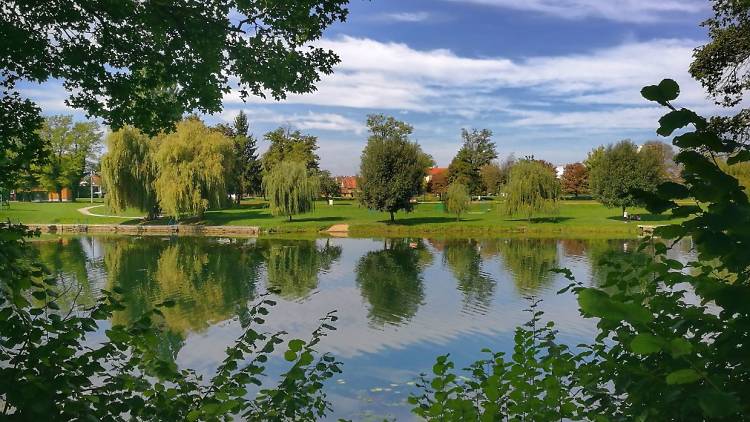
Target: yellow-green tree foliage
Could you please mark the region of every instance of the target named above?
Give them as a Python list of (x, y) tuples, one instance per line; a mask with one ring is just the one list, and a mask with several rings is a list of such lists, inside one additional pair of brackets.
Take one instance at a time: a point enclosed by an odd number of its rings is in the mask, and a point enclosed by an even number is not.
[(158, 169), (158, 175), (154, 183), (159, 205), (164, 213), (178, 219), (187, 216), (195, 216), (202, 217), (204, 212), (211, 207), (221, 207), (227, 203), (227, 185), (232, 174), (233, 152), (233, 140), (218, 132), (211, 130), (197, 119), (188, 119), (179, 123), (174, 132), (160, 136), (158, 140), (158, 148), (154, 156), (154, 161)]
[(453, 182), (449, 186), (445, 194), (444, 204), (445, 206), (445, 211), (456, 216), (457, 221), (460, 221), (460, 216), (469, 210), (471, 196), (470, 198), (469, 190), (466, 185), (457, 182)]
[(553, 170), (536, 160), (521, 160), (511, 168), (509, 180), (505, 190), (505, 211), (508, 216), (521, 215), (530, 220), (533, 215), (539, 213), (556, 213), (558, 209), (558, 201), (560, 194), (560, 185)]
[(105, 200), (109, 208), (117, 212), (123, 211), (129, 207), (134, 207), (149, 214), (150, 219), (157, 216), (158, 210), (156, 195), (153, 184), (156, 178), (157, 169), (153, 161), (155, 142), (135, 128), (128, 126), (110, 133), (106, 139), (107, 147), (107, 153), (101, 158), (101, 171), (103, 185), (107, 194)]
[(315, 198), (319, 191), (319, 182), (318, 178), (309, 174), (306, 166), (303, 162), (285, 161), (275, 166), (263, 177), (263, 187), (269, 201), (272, 214), (276, 216), (288, 216), (290, 222), (293, 215), (309, 212), (313, 209)]

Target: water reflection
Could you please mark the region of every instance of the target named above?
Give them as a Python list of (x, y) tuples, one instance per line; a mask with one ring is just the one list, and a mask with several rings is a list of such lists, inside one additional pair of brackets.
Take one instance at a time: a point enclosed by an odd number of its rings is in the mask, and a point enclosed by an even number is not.
[(64, 309), (68, 309), (73, 305), (73, 301), (80, 305), (89, 306), (95, 302), (95, 295), (93, 287), (89, 281), (89, 274), (91, 264), (87, 258), (82, 239), (74, 238), (62, 238), (54, 241), (35, 242), (40, 261), (44, 263), (55, 279), (62, 293), (58, 300), (58, 304)]
[(444, 265), (448, 268), (456, 279), (458, 290), (462, 293), (465, 309), (485, 313), (491, 304), (496, 285), (491, 276), (482, 269), (482, 259), (480, 252), (485, 244), (489, 249), (500, 241), (498, 240), (487, 242), (481, 246), (478, 241), (471, 239), (453, 239), (445, 241), (442, 245)]
[(323, 245), (319, 247), (315, 240), (262, 239), (257, 241), (256, 248), (262, 251), (267, 267), (267, 279), (269, 290), (276, 290), (281, 297), (289, 299), (301, 299), (307, 297), (318, 285), (319, 273), (330, 270), (332, 264), (340, 258), (342, 251), (340, 246), (332, 245), (329, 239), (325, 240)]
[[(411, 420), (410, 411), (402, 403), (408, 392), (405, 384), (429, 369), (436, 354), (449, 353), (462, 365), (477, 359), (479, 351), (485, 346), (502, 352), (511, 350), (514, 327), (526, 321), (527, 293), (542, 297), (545, 317), (555, 321), (563, 339), (574, 345), (592, 333), (595, 322), (580, 319), (575, 296), (554, 294), (569, 282), (548, 271), (555, 267), (568, 267), (583, 283), (597, 283), (613, 270), (598, 263), (603, 259), (638, 259), (636, 242), (617, 240), (487, 239), (424, 240), (420, 239), (238, 239), (105, 237), (65, 238), (37, 244), (40, 256), (63, 284), (82, 287), (86, 300), (94, 300), (98, 288), (122, 287), (126, 309), (114, 315), (114, 323), (129, 323), (164, 299), (175, 299), (176, 307), (166, 309), (159, 349), (164, 356), (177, 357), (178, 364), (208, 373), (222, 360), (224, 348), (241, 333), (242, 325), (248, 321), (247, 309), (262, 290), (274, 290), (281, 299), (263, 329), (288, 331), (290, 336), (304, 338), (317, 326), (317, 318), (334, 309), (338, 311), (337, 331), (322, 341), (320, 348), (332, 352), (345, 361), (344, 377), (331, 386), (336, 418), (360, 420), (369, 412)], [(686, 248), (679, 246), (671, 256), (684, 261)]]
[(541, 288), (549, 284), (552, 279), (553, 275), (550, 271), (558, 266), (557, 239), (513, 239), (498, 242), (497, 248), (505, 269), (512, 275), (515, 285), (520, 292), (531, 294), (536, 293)]
[(177, 239), (169, 241), (151, 238), (138, 239), (128, 238), (113, 238), (104, 243), (104, 262), (107, 269), (109, 287), (121, 287), (124, 292), (123, 299), (127, 308), (115, 314), (114, 323), (129, 323), (159, 302), (169, 299), (176, 301), (175, 307), (163, 309), (165, 330), (182, 336), (191, 331), (201, 331), (213, 324), (245, 313), (248, 301), (255, 297), (257, 281), (260, 277), (260, 267), (264, 259), (254, 247), (229, 247), (204, 239)]
[(414, 241), (407, 239), (383, 239), (383, 250), (369, 252), (360, 258), (356, 266), (356, 282), (360, 290), (362, 297), (368, 301), (370, 305), (368, 316), (373, 324), (380, 325), (389, 324), (400, 325), (412, 318), (416, 313), (424, 299), (424, 292), (422, 274), (422, 270), (432, 259), (432, 255), (425, 247), (422, 241)]

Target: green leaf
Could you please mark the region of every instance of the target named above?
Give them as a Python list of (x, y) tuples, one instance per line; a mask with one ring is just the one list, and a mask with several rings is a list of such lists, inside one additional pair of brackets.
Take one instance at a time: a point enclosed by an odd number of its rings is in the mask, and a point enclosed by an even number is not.
[(650, 334), (642, 333), (636, 336), (630, 343), (630, 348), (634, 353), (644, 355), (655, 353), (661, 350), (665, 342), (663, 338)]
[(284, 357), (287, 361), (291, 362), (295, 360), (296, 360), (297, 356), (296, 352), (292, 351), (293, 350), (289, 350), (285, 352)]
[(669, 342), (668, 348), (672, 357), (677, 358), (691, 353), (693, 348), (692, 344), (684, 338), (675, 338)]
[(665, 105), (679, 96), (680, 90), (679, 86), (676, 81), (669, 79), (664, 79), (657, 85), (652, 85), (644, 87), (641, 91), (643, 97), (648, 100), (657, 102), (660, 104)]
[(298, 339), (294, 339), (289, 341), (289, 350), (296, 352), (299, 352), (305, 344), (306, 343), (302, 340)]
[(666, 380), (667, 384), (673, 385), (694, 383), (702, 378), (702, 377), (698, 372), (693, 369), (688, 368), (675, 371), (667, 375)]
[(710, 418), (718, 418), (727, 417), (736, 414), (741, 410), (739, 400), (734, 396), (728, 393), (712, 390), (700, 394), (699, 404), (705, 415)]
[(675, 130), (680, 129), (692, 123), (698, 126), (700, 123), (700, 117), (693, 111), (683, 108), (683, 109), (671, 111), (665, 115), (659, 120), (660, 126), (656, 133), (662, 136), (670, 136)]

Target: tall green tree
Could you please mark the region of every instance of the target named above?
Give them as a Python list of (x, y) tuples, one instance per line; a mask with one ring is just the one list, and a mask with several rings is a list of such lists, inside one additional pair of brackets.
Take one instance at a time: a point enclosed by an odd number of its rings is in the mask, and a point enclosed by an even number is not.
[(461, 135), (463, 140), (463, 145), (452, 161), (449, 166), (448, 175), (449, 181), (462, 183), (467, 186), (472, 194), (478, 195), (484, 193), (481, 179), (480, 170), (483, 166), (490, 164), (498, 156), (495, 144), (491, 139), (492, 135), (492, 131), (485, 129), (480, 130), (474, 129), (470, 131), (466, 129), (462, 129)]
[(469, 210), (471, 198), (468, 188), (464, 185), (457, 182), (453, 182), (448, 187), (444, 199), (444, 203), (445, 211), (456, 216), (456, 221), (460, 221), (460, 217)]
[(508, 216), (522, 215), (530, 220), (534, 214), (543, 213), (557, 213), (561, 187), (553, 170), (541, 162), (533, 159), (524, 159), (517, 162), (511, 169), (508, 182), (505, 188), (505, 200), (503, 209)]
[(320, 188), (320, 196), (328, 200), (332, 199), (341, 195), (341, 186), (335, 179), (328, 170), (323, 170), (316, 173), (319, 180)]
[(262, 161), (263, 172), (267, 174), (272, 172), (276, 166), (286, 161), (292, 161), (303, 163), (309, 171), (315, 171), (319, 169), (319, 157), (316, 153), (318, 148), (317, 141), (317, 137), (310, 135), (304, 135), (298, 130), (293, 131), (288, 127), (280, 127), (273, 131), (266, 133), (264, 137), (270, 144), (268, 150), (263, 154)]
[(315, 176), (310, 174), (304, 163), (292, 161), (282, 161), (263, 177), (263, 188), (269, 200), (272, 214), (278, 216), (287, 216), (290, 222), (294, 215), (310, 212), (313, 208), (315, 198), (319, 192), (319, 179)]
[(94, 159), (101, 145), (101, 134), (98, 124), (94, 121), (73, 123), (73, 117), (59, 115), (46, 118), (39, 132), (40, 137), (45, 141), (49, 149), (49, 154), (47, 158), (41, 165), (37, 166), (35, 172), (42, 187), (51, 191), (57, 192), (59, 201), (62, 201), (62, 189), (69, 188), (74, 200), (80, 183), (85, 175), (87, 160)]
[(411, 200), (422, 192), (426, 171), (432, 164), (432, 158), (423, 152), (418, 144), (409, 140), (413, 127), (407, 123), (382, 115), (369, 115), (367, 121), (370, 132), (367, 144), (362, 153), (360, 168), (360, 202), (367, 208), (390, 213), (390, 222), (395, 222), (395, 213), (400, 210), (411, 211), (414, 205)]
[(159, 205), (163, 212), (177, 219), (189, 216), (195, 216), (202, 218), (204, 212), (211, 207), (220, 207), (226, 204), (228, 200), (227, 187), (232, 174), (233, 152), (232, 140), (218, 132), (210, 129), (197, 119), (187, 119), (178, 124), (175, 132), (158, 137), (158, 146), (154, 156), (154, 162), (158, 170), (154, 185)]
[(638, 193), (643, 191), (652, 192), (664, 180), (662, 163), (655, 155), (643, 150), (639, 151), (638, 147), (632, 142), (628, 140), (623, 140), (616, 144), (607, 146), (600, 160), (590, 171), (590, 177), (592, 193), (595, 198), (607, 207), (620, 207), (624, 213), (627, 207), (635, 206), (641, 204)]
[(154, 183), (157, 177), (157, 169), (153, 154), (157, 144), (147, 136), (133, 127), (126, 126), (108, 135), (106, 140), (107, 144), (107, 152), (102, 156), (101, 163), (102, 182), (106, 193), (105, 200), (108, 206), (112, 209), (119, 212), (123, 211), (129, 207), (133, 207), (147, 213), (148, 220), (158, 217), (159, 210)]

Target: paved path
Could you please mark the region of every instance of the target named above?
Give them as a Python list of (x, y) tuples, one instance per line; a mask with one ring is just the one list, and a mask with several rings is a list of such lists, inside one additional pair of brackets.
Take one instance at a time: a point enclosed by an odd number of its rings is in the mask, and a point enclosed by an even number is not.
[(131, 219), (141, 219), (146, 218), (143, 216), (135, 216), (137, 217), (129, 216), (124, 216), (110, 215), (98, 214), (91, 212), (92, 209), (105, 206), (103, 205), (94, 205), (96, 206), (91, 206), (83, 208), (77, 209), (81, 214), (89, 216), (102, 217), (114, 218)]
[(345, 233), (349, 231), (349, 225), (347, 224), (337, 224), (332, 226), (326, 230), (327, 232), (336, 233)]

